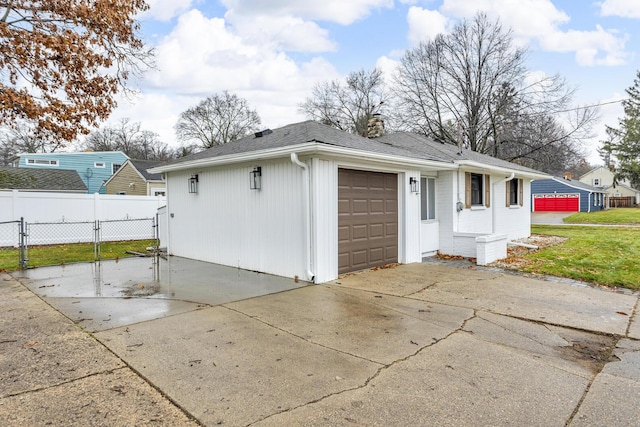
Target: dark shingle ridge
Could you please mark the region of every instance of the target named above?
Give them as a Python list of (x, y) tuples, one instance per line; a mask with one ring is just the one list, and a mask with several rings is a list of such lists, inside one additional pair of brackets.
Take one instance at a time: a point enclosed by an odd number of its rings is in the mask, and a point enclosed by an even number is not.
[(153, 167), (164, 163), (163, 161), (147, 160), (128, 160), (143, 176), (147, 180), (153, 180), (158, 181), (162, 180), (162, 176), (159, 172), (154, 174), (147, 172), (147, 168), (148, 169)]
[(172, 161), (165, 164), (176, 164), (203, 159), (247, 153), (255, 151), (280, 148), (313, 142), (367, 152), (407, 158), (447, 163), (451, 164), (461, 160), (467, 160), (481, 163), (492, 166), (540, 174), (538, 171), (486, 155), (464, 149), (461, 155), (457, 155), (458, 147), (448, 144), (442, 144), (422, 135), (406, 132), (389, 133), (381, 137), (372, 139), (349, 133), (314, 121), (309, 120), (302, 122), (290, 124), (273, 130), (269, 132), (262, 132), (263, 136), (257, 137), (253, 134), (223, 145), (215, 146), (201, 152)]

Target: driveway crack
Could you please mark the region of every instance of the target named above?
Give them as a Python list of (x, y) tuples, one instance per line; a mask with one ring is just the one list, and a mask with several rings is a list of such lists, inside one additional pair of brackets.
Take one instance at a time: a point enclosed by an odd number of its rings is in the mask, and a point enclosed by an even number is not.
[[(591, 388), (597, 377), (602, 371), (606, 365), (606, 363), (604, 363), (597, 372), (594, 373), (591, 378), (581, 397), (572, 413), (565, 423), (565, 426), (570, 426), (573, 421), (575, 417), (578, 413)], [(619, 342), (621, 338), (618, 338), (612, 347), (612, 352), (617, 347)]]
[(630, 329), (636, 317), (638, 310), (638, 309), (640, 302), (640, 295), (636, 300), (636, 302), (633, 308), (631, 315), (630, 315), (628, 324), (625, 332), (625, 336), (629, 338)]
[[(284, 409), (263, 417), (248, 424), (250, 426), (281, 414), (290, 412), (303, 407), (318, 403), (331, 397), (358, 390), (365, 388), (383, 372), (399, 364), (407, 361), (418, 355), (424, 350), (433, 346), (459, 332), (464, 332), (467, 322), (478, 316), (474, 309), (473, 315), (463, 321), (460, 327), (457, 328), (445, 336), (419, 348), (413, 353), (405, 357), (396, 360), (388, 364), (383, 365), (378, 368), (375, 373), (365, 380), (363, 384), (345, 389), (325, 395), (313, 400), (294, 407)], [(350, 354), (329, 347), (321, 346), (323, 347), (346, 354)], [(279, 327), (275, 329), (281, 330)], [(372, 362), (378, 364), (378, 362)], [(238, 312), (245, 315), (244, 313)], [(255, 319), (260, 321), (260, 319)], [(282, 331), (288, 333), (287, 331)], [(295, 336), (295, 334), (290, 334)]]

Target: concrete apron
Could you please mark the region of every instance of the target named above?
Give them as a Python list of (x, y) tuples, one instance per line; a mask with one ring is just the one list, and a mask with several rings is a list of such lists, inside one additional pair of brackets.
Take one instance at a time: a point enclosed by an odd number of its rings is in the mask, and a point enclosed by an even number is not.
[(638, 425), (640, 418), (636, 405), (640, 390), (640, 330), (634, 318), (638, 296), (587, 287), (541, 281), (511, 275), (450, 268), (436, 265), (416, 264), (350, 275), (327, 285), (301, 287), (285, 292), (218, 305), (206, 304), (139, 323), (103, 330), (93, 335), (142, 376), (205, 425), (541, 425)]

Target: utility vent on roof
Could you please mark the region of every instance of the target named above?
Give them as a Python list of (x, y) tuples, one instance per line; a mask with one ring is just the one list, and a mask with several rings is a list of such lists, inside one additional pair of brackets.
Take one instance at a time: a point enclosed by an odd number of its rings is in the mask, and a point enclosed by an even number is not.
[(272, 133), (273, 131), (270, 129), (267, 129), (257, 132), (254, 134), (256, 138), (260, 138), (261, 137)]

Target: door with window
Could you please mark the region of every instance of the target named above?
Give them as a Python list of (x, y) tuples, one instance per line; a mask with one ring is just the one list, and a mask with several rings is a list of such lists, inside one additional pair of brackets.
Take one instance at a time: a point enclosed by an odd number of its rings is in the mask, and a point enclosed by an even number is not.
[(436, 179), (433, 177), (422, 177), (420, 181), (420, 211), (421, 216), (420, 235), (420, 241), (421, 251), (423, 255), (431, 254), (439, 249), (439, 225), (436, 214)]

